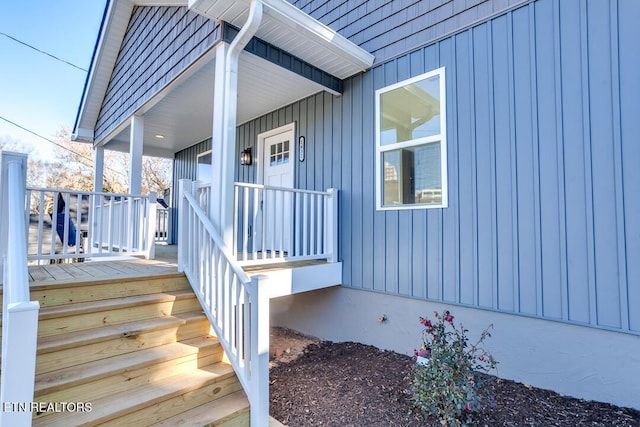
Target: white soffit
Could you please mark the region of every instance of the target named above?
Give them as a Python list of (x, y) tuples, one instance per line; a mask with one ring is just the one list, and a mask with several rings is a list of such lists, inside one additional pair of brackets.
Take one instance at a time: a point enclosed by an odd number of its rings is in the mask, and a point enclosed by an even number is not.
[[(260, 27), (255, 36), (274, 45), (338, 78), (343, 79), (367, 70), (372, 66), (374, 59), (373, 55), (351, 42), (333, 30), (308, 15), (285, 0), (262, 0), (264, 7), (264, 15)], [(189, 0), (189, 8), (212, 19), (224, 21), (241, 28), (247, 20), (250, 4), (250, 0)]]

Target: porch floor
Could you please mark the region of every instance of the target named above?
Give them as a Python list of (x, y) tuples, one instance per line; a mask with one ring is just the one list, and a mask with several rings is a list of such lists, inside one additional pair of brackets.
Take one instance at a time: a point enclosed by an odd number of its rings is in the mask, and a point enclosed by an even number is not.
[[(72, 263), (50, 264), (37, 266), (33, 265), (28, 267), (30, 285), (44, 285), (59, 282), (70, 282), (107, 279), (137, 277), (152, 275), (173, 274), (177, 273), (177, 245), (164, 245), (158, 244), (155, 248), (155, 259), (151, 260), (134, 257), (118, 257), (93, 260), (79, 263)], [(248, 275), (262, 274), (301, 267), (327, 264), (325, 261), (311, 260), (253, 266), (248, 266), (244, 268)]]

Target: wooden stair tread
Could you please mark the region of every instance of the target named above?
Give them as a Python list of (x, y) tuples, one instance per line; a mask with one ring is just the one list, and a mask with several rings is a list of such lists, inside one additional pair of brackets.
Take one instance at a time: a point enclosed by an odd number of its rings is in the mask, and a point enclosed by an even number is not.
[(220, 382), (226, 379), (235, 377), (235, 373), (231, 365), (220, 362), (209, 366), (179, 375), (162, 379), (148, 385), (127, 390), (127, 392), (108, 396), (93, 401), (91, 412), (57, 413), (34, 420), (33, 426), (64, 427), (71, 425), (95, 425), (117, 419), (117, 418), (151, 405), (160, 403), (171, 398)]
[(40, 374), (36, 376), (34, 395), (39, 396), (54, 392), (62, 389), (93, 381), (123, 372), (132, 371), (146, 366), (160, 363), (164, 361), (177, 359), (193, 354), (198, 354), (201, 349), (220, 345), (215, 337), (209, 336), (190, 340), (194, 344), (178, 342), (141, 350), (112, 357), (65, 368), (55, 371)]
[(40, 310), (39, 319), (42, 320), (97, 311), (106, 311), (121, 308), (138, 306), (144, 304), (149, 304), (168, 301), (174, 301), (178, 299), (190, 298), (195, 296), (191, 290), (178, 290), (159, 293), (138, 295), (125, 297), (108, 299), (96, 301), (82, 302), (48, 307), (44, 307)]
[(245, 393), (241, 390), (199, 406), (157, 423), (150, 425), (153, 427), (172, 427), (176, 426), (185, 427), (199, 427), (211, 425), (212, 421), (216, 423), (212, 425), (219, 425), (228, 420), (233, 419), (243, 413), (247, 413), (247, 422), (249, 419), (248, 414), (250, 409), (248, 400)]
[(30, 292), (36, 291), (70, 287), (85, 286), (116, 283), (121, 282), (133, 282), (147, 279), (151, 280), (162, 279), (186, 279), (184, 273), (174, 272), (168, 272), (156, 273), (152, 276), (143, 273), (119, 276), (115, 276), (111, 278), (91, 278), (89, 277), (73, 278), (66, 280), (60, 280), (43, 283), (41, 282), (30, 282)]
[(37, 354), (43, 354), (47, 353), (103, 341), (123, 337), (129, 337), (134, 336), (142, 332), (146, 332), (175, 327), (176, 328), (186, 323), (184, 319), (173, 316), (166, 316), (166, 317), (137, 321), (84, 330), (61, 335), (56, 335), (48, 337), (43, 337), (38, 340)]

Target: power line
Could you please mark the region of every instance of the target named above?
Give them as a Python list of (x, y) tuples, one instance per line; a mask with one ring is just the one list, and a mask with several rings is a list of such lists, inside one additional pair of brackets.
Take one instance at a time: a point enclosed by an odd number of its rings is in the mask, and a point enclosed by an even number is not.
[[(83, 163), (85, 167), (93, 168), (93, 159), (90, 158), (69, 148), (62, 145), (46, 137), (41, 135), (34, 131), (24, 127), (0, 115), (0, 119), (31, 134), (48, 142), (77, 156), (82, 159), (88, 160), (91, 163), (87, 164)], [(127, 176), (123, 173), (107, 166), (104, 167), (113, 172), (125, 177)]]
[(0, 35), (2, 35), (16, 42), (32, 49), (40, 53), (48, 56), (56, 60), (64, 63), (82, 71), (87, 73), (87, 70), (72, 63), (40, 49), (20, 40), (5, 33), (0, 31)]

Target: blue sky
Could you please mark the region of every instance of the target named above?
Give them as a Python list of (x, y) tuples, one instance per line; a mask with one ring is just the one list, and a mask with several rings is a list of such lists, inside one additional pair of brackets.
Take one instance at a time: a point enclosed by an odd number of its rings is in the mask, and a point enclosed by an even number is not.
[[(0, 115), (50, 139), (64, 126), (72, 130), (87, 73), (35, 51), (0, 34)], [(10, 1), (0, 1), (0, 31), (84, 69), (88, 69), (107, 0), (32, 0)], [(46, 151), (51, 148), (49, 143), (0, 120), (0, 140), (11, 138)]]

